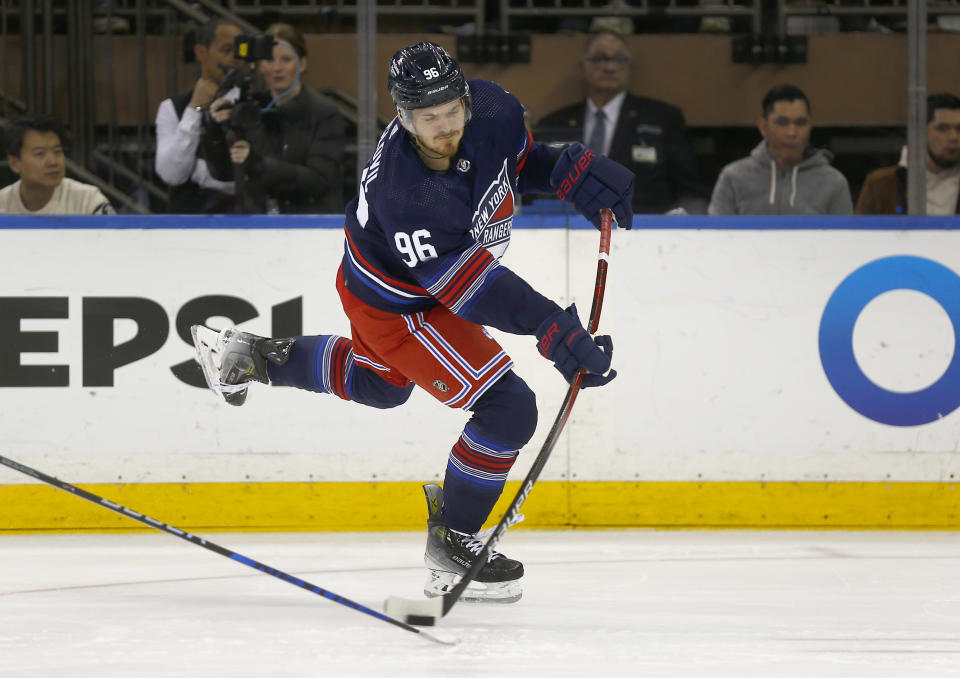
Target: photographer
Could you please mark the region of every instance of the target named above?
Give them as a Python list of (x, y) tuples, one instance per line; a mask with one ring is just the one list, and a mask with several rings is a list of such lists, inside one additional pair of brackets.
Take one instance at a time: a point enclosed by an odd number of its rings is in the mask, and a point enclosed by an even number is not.
[[(179, 95), (166, 99), (159, 105), (156, 118), (157, 147), (155, 161), (156, 172), (170, 188), (168, 212), (173, 214), (218, 213), (233, 211), (234, 206), (234, 188), (232, 175), (227, 181), (219, 181), (211, 175), (200, 148), (201, 128), (203, 112), (214, 98), (224, 78), (223, 62), (233, 69), (242, 69), (246, 65), (234, 57), (234, 37), (242, 33), (241, 27), (227, 19), (216, 17), (198, 28), (193, 51), (200, 69), (200, 76), (192, 89)], [(235, 100), (239, 93), (234, 87), (226, 96)]]
[(343, 210), (341, 190), (345, 134), (343, 121), (335, 105), (302, 83), (301, 78), (307, 67), (305, 42), (300, 33), (289, 24), (274, 24), (265, 32), (276, 39), (272, 49), (272, 59), (262, 59), (259, 69), (268, 86), (269, 97), (259, 94), (247, 96), (241, 84), (241, 98), (235, 104), (222, 96), (211, 104), (205, 123), (204, 147), (212, 175), (223, 181), (236, 180), (240, 211), (247, 213), (337, 213)]

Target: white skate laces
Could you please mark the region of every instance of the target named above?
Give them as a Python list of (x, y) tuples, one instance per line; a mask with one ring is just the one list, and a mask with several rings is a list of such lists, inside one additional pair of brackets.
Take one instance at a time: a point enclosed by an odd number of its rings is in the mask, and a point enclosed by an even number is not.
[[(480, 534), (474, 535), (458, 532), (454, 530), (449, 531), (456, 536), (462, 547), (471, 553), (476, 556), (480, 554), (486, 544), (485, 539), (480, 538)], [(487, 556), (487, 562), (490, 562), (498, 558), (503, 557), (499, 552), (491, 549)]]
[[(479, 555), (486, 544), (487, 540), (495, 531), (497, 527), (491, 527), (472, 535), (450, 530), (460, 537), (461, 545), (466, 549), (475, 555)], [(524, 514), (516, 513), (507, 521), (506, 530), (522, 522), (525, 518)], [(488, 555), (488, 563), (497, 558), (503, 557), (501, 553), (491, 549)]]

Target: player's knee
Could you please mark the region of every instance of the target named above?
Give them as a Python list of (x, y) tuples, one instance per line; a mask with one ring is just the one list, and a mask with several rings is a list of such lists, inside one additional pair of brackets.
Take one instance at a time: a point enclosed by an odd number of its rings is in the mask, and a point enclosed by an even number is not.
[(515, 424), (518, 437), (522, 442), (517, 445), (518, 449), (527, 443), (535, 433), (538, 421), (538, 413), (535, 394), (521, 378), (515, 377), (519, 385), (511, 402), (511, 410), (518, 421)]
[(512, 371), (506, 374), (478, 400), (472, 409), (475, 414), (471, 423), (482, 430), (484, 434), (506, 447), (520, 449), (531, 439), (536, 429), (538, 416), (535, 394), (524, 381)]
[(517, 430), (519, 435), (519, 439), (524, 442), (517, 444), (517, 449), (519, 449), (528, 443), (537, 429), (537, 396), (529, 386), (522, 379), (516, 377), (522, 387), (522, 391), (518, 393), (514, 406), (515, 410), (519, 415), (517, 425)]

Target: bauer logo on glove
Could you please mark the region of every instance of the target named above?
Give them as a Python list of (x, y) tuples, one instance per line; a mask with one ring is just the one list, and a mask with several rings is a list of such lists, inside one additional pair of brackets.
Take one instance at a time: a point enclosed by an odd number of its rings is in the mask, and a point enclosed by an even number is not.
[(591, 337), (580, 323), (575, 304), (571, 304), (566, 310), (559, 310), (547, 317), (537, 329), (538, 349), (543, 356), (552, 361), (568, 383), (572, 383), (579, 370), (583, 368), (587, 372), (581, 384), (581, 388), (601, 386), (615, 378), (617, 371), (610, 368), (613, 350), (612, 339), (608, 336)]
[(612, 209), (619, 228), (630, 229), (632, 225), (632, 200), (634, 176), (630, 170), (604, 156), (599, 155), (577, 143), (573, 143), (560, 154), (551, 173), (551, 185), (555, 188), (560, 199), (571, 202), (578, 211), (599, 229), (600, 225), (600, 211), (605, 208)]
[(561, 200), (565, 200), (567, 196), (584, 171), (588, 168), (595, 155), (589, 148), (585, 148), (583, 153), (574, 164), (572, 168), (560, 183), (557, 194)]

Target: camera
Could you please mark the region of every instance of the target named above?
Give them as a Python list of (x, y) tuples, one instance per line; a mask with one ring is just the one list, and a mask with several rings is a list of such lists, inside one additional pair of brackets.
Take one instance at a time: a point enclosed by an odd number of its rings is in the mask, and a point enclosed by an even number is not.
[[(250, 94), (250, 89), (254, 81), (254, 76), (249, 66), (245, 70), (219, 64), (225, 75), (218, 90), (217, 97), (221, 96), (235, 87), (239, 90), (239, 95), (232, 107), (230, 118), (222, 124), (238, 139), (246, 139), (249, 130), (257, 126), (260, 122), (262, 110), (260, 105)], [(234, 57), (251, 65), (260, 60), (269, 60), (273, 58), (273, 47), (277, 44), (273, 36), (262, 34), (256, 35), (242, 34), (234, 37)]]
[(269, 60), (273, 58), (273, 48), (276, 44), (276, 40), (272, 36), (264, 34), (256, 35), (241, 34), (234, 37), (234, 57), (249, 63), (253, 63), (259, 60)]

